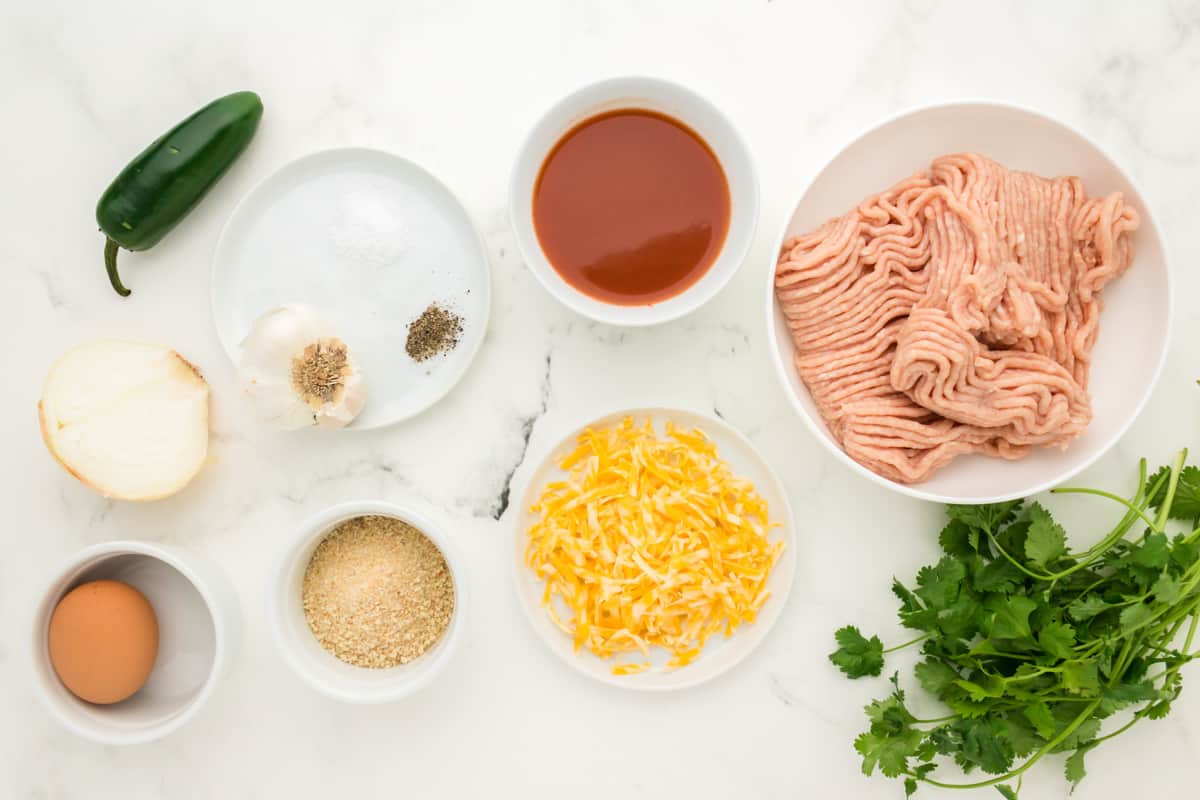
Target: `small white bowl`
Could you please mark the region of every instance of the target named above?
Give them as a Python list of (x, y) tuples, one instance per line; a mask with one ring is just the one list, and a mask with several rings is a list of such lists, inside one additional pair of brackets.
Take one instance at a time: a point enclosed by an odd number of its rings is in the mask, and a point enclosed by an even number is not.
[[(421, 513), (384, 502), (360, 501), (340, 504), (325, 511), (303, 524), (279, 561), (274, 589), (270, 594), (269, 614), (277, 645), (288, 665), (308, 684), (325, 695), (347, 703), (366, 704), (394, 701), (413, 693), (430, 683), (446, 666), (464, 630), (467, 600), (467, 581), (462, 560), (442, 527)], [(450, 625), (432, 648), (410, 663), (387, 669), (373, 669), (357, 667), (342, 661), (322, 647), (309, 627), (302, 606), (302, 584), (307, 566), (317, 546), (339, 523), (365, 515), (387, 516), (406, 522), (424, 533), (440, 550), (448, 566), (455, 587), (455, 603)]]
[[(854, 471), (883, 486), (909, 496), (942, 503), (982, 504), (1029, 496), (1061, 484), (1092, 464), (1124, 434), (1146, 403), (1158, 379), (1166, 356), (1172, 310), (1171, 279), (1164, 239), (1146, 197), (1127, 174), (1094, 142), (1066, 125), (1037, 112), (1005, 104), (985, 102), (960, 102), (915, 109), (878, 124), (848, 144), (816, 175), (780, 228), (766, 273), (765, 310), (770, 348), (778, 377), (797, 412), (826, 448)], [(922, 483), (909, 486), (884, 478), (850, 458), (833, 439), (793, 366), (794, 347), (774, 291), (775, 261), (785, 240), (848, 211), (865, 198), (926, 167), (938, 155), (976, 150), (1008, 167), (1048, 176), (1077, 175), (1092, 195), (1120, 190), (1142, 218), (1134, 237), (1135, 259), (1129, 270), (1102, 290), (1104, 304), (1089, 384), (1094, 416), (1087, 430), (1064, 449), (1038, 448), (1020, 460), (1010, 461), (979, 455), (960, 456)]]
[[(184, 724), (204, 706), (228, 666), (241, 623), (235, 591), (217, 566), (199, 554), (174, 546), (131, 541), (115, 541), (88, 547), (71, 558), (55, 575), (36, 611), (32, 631), (33, 666), (38, 693), (54, 716), (75, 734), (104, 744), (119, 745), (142, 743), (161, 738)], [(60, 682), (50, 661), (47, 636), (50, 619), (61, 598), (78, 584), (99, 579), (119, 580), (136, 588), (148, 599), (158, 619), (159, 647), (154, 667), (145, 685), (129, 699), (112, 705), (97, 705), (78, 699)]]
[[(583, 87), (556, 103), (534, 126), (522, 144), (510, 178), (509, 207), (511, 223), (524, 261), (542, 285), (559, 301), (576, 312), (600, 322), (623, 326), (644, 326), (666, 322), (688, 314), (711, 300), (738, 270), (752, 242), (758, 215), (758, 182), (749, 149), (728, 118), (710, 102), (687, 88), (659, 79), (647, 77), (625, 77), (606, 80)], [(590, 297), (566, 282), (550, 263), (540, 245), (533, 219), (533, 198), (536, 182), (546, 157), (564, 134), (583, 121), (602, 112), (632, 108), (656, 111), (678, 120), (699, 134), (715, 154), (724, 171), (730, 194), (730, 222), (726, 239), (713, 264), (699, 280), (679, 294), (654, 303), (628, 306), (609, 303)]]

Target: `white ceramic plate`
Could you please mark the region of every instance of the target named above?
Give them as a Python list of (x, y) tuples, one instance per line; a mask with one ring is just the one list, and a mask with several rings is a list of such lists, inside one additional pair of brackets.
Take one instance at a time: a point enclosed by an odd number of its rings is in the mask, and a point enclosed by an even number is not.
[[(1000, 104), (973, 102), (935, 106), (908, 112), (876, 126), (846, 146), (813, 180), (778, 233), (766, 273), (765, 306), (770, 347), (780, 380), (793, 405), (815, 435), (833, 454), (861, 475), (898, 492), (931, 501), (970, 504), (997, 502), (1038, 493), (1064, 482), (1094, 462), (1120, 438), (1144, 406), (1158, 378), (1167, 351), (1172, 301), (1167, 255), (1160, 230), (1145, 197), (1129, 177), (1093, 142), (1065, 125), (1036, 112)], [(938, 155), (974, 150), (1008, 167), (1046, 175), (1078, 175), (1092, 195), (1120, 190), (1142, 218), (1134, 237), (1136, 259), (1125, 275), (1109, 284), (1103, 291), (1104, 306), (1090, 380), (1094, 417), (1088, 429), (1064, 450), (1040, 448), (1021, 460), (1007, 461), (980, 455), (960, 456), (922, 484), (905, 485), (883, 478), (849, 458), (830, 435), (793, 366), (794, 348), (774, 292), (774, 260), (787, 237), (813, 229), (826, 220), (844, 213), (866, 197), (926, 167)]]
[[(738, 664), (762, 642), (785, 606), (795, 574), (795, 544), (794, 521), (785, 491), (773, 471), (745, 437), (721, 420), (691, 411), (659, 408), (639, 408), (612, 413), (569, 432), (548, 451), (532, 474), (521, 496), (514, 540), (514, 578), (521, 604), (536, 633), (556, 655), (588, 677), (622, 688), (655, 691), (685, 689), (712, 679)], [(668, 420), (683, 429), (701, 428), (717, 446), (718, 455), (730, 465), (734, 474), (751, 480), (770, 508), (771, 522), (779, 525), (770, 532), (770, 540), (785, 542), (779, 561), (768, 578), (767, 587), (771, 593), (753, 624), (743, 625), (728, 639), (714, 635), (696, 661), (674, 671), (664, 668), (669, 656), (665, 651), (653, 652), (650, 669), (639, 674), (616, 676), (610, 672), (616, 661), (602, 659), (585, 650), (575, 653), (571, 640), (551, 621), (541, 603), (544, 585), (525, 564), (524, 557), (528, 530), (537, 518), (528, 511), (549, 481), (562, 479), (566, 474), (558, 467), (558, 460), (576, 447), (578, 436), (588, 428), (612, 426), (630, 415), (641, 425), (649, 417), (661, 435)]]
[[(624, 77), (605, 80), (581, 88), (559, 101), (534, 125), (521, 146), (509, 182), (509, 216), (523, 260), (545, 289), (564, 305), (578, 313), (607, 324), (627, 326), (646, 326), (670, 321), (694, 311), (712, 299), (738, 271), (753, 240), (758, 216), (758, 182), (749, 149), (729, 118), (700, 95), (680, 85), (650, 77)], [(567, 283), (548, 260), (539, 243), (533, 219), (533, 193), (544, 159), (565, 134), (588, 118), (604, 112), (627, 108), (650, 109), (677, 119), (695, 131), (711, 149), (723, 168), (730, 192), (730, 223), (724, 244), (707, 272), (696, 282), (678, 294), (648, 305), (617, 305), (592, 298)]]
[[(307, 303), (322, 313), (348, 344), (368, 382), (368, 404), (351, 426), (359, 430), (387, 425), (415, 415), (440, 399), (464, 374), (484, 338), (490, 306), (490, 273), (485, 248), (461, 202), (433, 175), (406, 159), (378, 150), (348, 148), (318, 152), (288, 164), (258, 185), (240, 202), (222, 232), (214, 257), (211, 306), (220, 342), (236, 364), (241, 343), (256, 318), (272, 308), (289, 303)], [(417, 364), (405, 352), (408, 325), (434, 300), (449, 306), (465, 320), (459, 344), (449, 353)]]

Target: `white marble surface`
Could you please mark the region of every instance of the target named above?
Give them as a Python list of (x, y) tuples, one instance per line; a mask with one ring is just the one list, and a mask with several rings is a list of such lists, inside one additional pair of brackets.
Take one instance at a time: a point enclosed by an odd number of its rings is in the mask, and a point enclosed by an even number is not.
[[(964, 97), (1009, 100), (1049, 112), (1095, 136), (1141, 182), (1164, 226), (1177, 271), (1179, 315), (1165, 378), (1129, 436), (1081, 481), (1122, 489), (1137, 455), (1160, 459), (1184, 444), (1200, 452), (1198, 352), (1196, 208), (1200, 197), (1200, 4), (1194, 2), (853, 4), (755, 0), (591, 3), (441, 0), (315, 4), (213, 0), (200, 4), (6, 2), (0, 11), (0, 96), (4, 101), (0, 199), (7, 350), (3, 403), (4, 556), (0, 556), (0, 796), (17, 798), (548, 797), (898, 797), (899, 786), (862, 777), (849, 743), (862, 724), (860, 706), (883, 685), (845, 682), (824, 661), (833, 628), (848, 620), (898, 636), (888, 578), (910, 575), (933, 555), (938, 508), (887, 494), (834, 463), (794, 418), (767, 364), (760, 299), (776, 228), (808, 178), (846, 138), (884, 115), (914, 104)], [(800, 528), (798, 582), (783, 620), (754, 658), (710, 686), (669, 696), (642, 696), (592, 684), (561, 665), (535, 640), (517, 607), (509, 572), (512, 508), (507, 505), (543, 448), (569, 426), (619, 407), (659, 403), (718, 412), (755, 441), (789, 487)], [(269, 436), (255, 430), (240, 407), (208, 314), (209, 261), (220, 227), (240, 195), (275, 168), (314, 149), (350, 143), (383, 147), (427, 163), (461, 194), (482, 229), (493, 259), (496, 303), (486, 343), (463, 383), (436, 408), (403, 425), (371, 434)], [(515, 256), (504, 209), (507, 174), (520, 135), (545, 106), (584, 81), (635, 71), (679, 79), (706, 94), (735, 118), (757, 156), (763, 191), (762, 223), (751, 256), (734, 282), (700, 314), (655, 330), (623, 331), (591, 325), (554, 304)], [(121, 537), (188, 543), (221, 561), (239, 590), (247, 625), (240, 655), (212, 704), (184, 729), (160, 743), (118, 750), (74, 739), (45, 713), (31, 692), (27, 665), (29, 612), (52, 567), (84, 544)], [(473, 626), (454, 664), (433, 687), (404, 703), (368, 708), (344, 706), (316, 695), (285, 668), (265, 628), (264, 593), (275, 556), (299, 521), (335, 501), (367, 497), (426, 502), (448, 516), (472, 567)], [(69, 478), (41, 447), (34, 409), (45, 369), (61, 350), (97, 335), (145, 337), (169, 343), (202, 366), (214, 387), (213, 465), (181, 495), (149, 506), (106, 502)], [(252, 149), (190, 219), (155, 250), (123, 260), (131, 299), (116, 298), (104, 279), (92, 211), (96, 198), (122, 164), (165, 127), (217, 95), (245, 87), (261, 92), (268, 111)], [(1089, 776), (1076, 798), (1182, 797), (1200, 774), (1200, 671), (1197, 667), (1174, 714), (1139, 727), (1089, 757)], [(1026, 798), (1066, 797), (1058, 763), (1050, 758), (1028, 776)]]

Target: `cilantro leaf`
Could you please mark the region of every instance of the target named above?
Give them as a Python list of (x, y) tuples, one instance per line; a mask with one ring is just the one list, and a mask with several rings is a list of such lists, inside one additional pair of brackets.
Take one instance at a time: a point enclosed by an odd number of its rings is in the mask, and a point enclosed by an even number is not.
[(1020, 519), (1005, 527), (995, 538), (996, 544), (1012, 557), (1020, 557), (1025, 551), (1025, 542), (1030, 524), (1029, 519)]
[(867, 640), (856, 626), (845, 626), (834, 633), (839, 648), (829, 655), (829, 660), (850, 678), (879, 675), (883, 667), (883, 646), (881, 641), (876, 635)]
[(955, 651), (967, 649), (967, 645), (979, 631), (985, 620), (984, 608), (975, 598), (964, 594), (949, 607), (941, 612), (937, 620), (936, 627), (942, 637), (940, 642), (942, 646)]
[(1155, 615), (1154, 608), (1143, 603), (1136, 603), (1123, 609), (1120, 615), (1120, 620), (1121, 630), (1126, 633), (1141, 627), (1150, 621)]
[(904, 704), (904, 693), (899, 686), (899, 680), (897, 672), (891, 679), (894, 689), (890, 697), (874, 701), (865, 708), (871, 723), (869, 730), (857, 737), (854, 744), (855, 748), (863, 757), (862, 770), (865, 775), (871, 775), (877, 766), (885, 776), (896, 777), (909, 771), (909, 759), (918, 756), (925, 737), (922, 731), (911, 726), (915, 719)]
[(1004, 692), (1003, 681), (990, 677), (982, 684), (957, 678), (953, 683), (966, 692), (971, 699), (976, 702), (984, 702), (989, 699), (1001, 697)]
[(1022, 712), (1042, 738), (1047, 740), (1052, 739), (1056, 731), (1056, 724), (1053, 715), (1045, 701), (1040, 700), (1028, 704)]
[(1150, 681), (1139, 681), (1132, 683), (1125, 683), (1118, 686), (1105, 688), (1099, 709), (1101, 713), (1107, 716), (1130, 705), (1158, 699), (1158, 692)]
[(1171, 551), (1171, 561), (1182, 570), (1186, 570), (1200, 560), (1200, 543), (1185, 541), (1185, 537), (1181, 534), (1176, 536)]
[[(1082, 744), (1089, 742), (1097, 736), (1101, 725), (1099, 718), (1094, 716), (1089, 718), (1082, 723), (1058, 745), (1051, 750), (1051, 752), (1058, 753), (1074, 750)], [(1066, 710), (1064, 714), (1067, 720), (1064, 726), (1071, 723), (1078, 712), (1078, 704), (1061, 704)]]
[(1044, 566), (1066, 554), (1066, 533), (1041, 504), (1033, 502), (1028, 511), (1030, 525), (1026, 534), (1025, 547), (1026, 557), (1035, 565)]
[(1041, 627), (1037, 634), (1038, 644), (1050, 655), (1059, 659), (1071, 659), (1074, 654), (1073, 648), (1076, 640), (1075, 630), (1070, 625), (1060, 622), (1051, 622)]
[(1132, 552), (1130, 558), (1132, 562), (1140, 566), (1155, 569), (1160, 569), (1166, 566), (1170, 556), (1167, 536), (1162, 533), (1151, 533), (1145, 537), (1144, 541)]
[(1173, 577), (1165, 571), (1154, 584), (1151, 588), (1155, 602), (1163, 603), (1168, 605), (1172, 605), (1178, 602), (1182, 595), (1182, 586), (1179, 580)]
[(961, 585), (966, 576), (966, 569), (962, 562), (950, 556), (945, 556), (936, 565), (923, 567), (918, 573), (917, 578), (918, 587), (915, 593), (929, 608), (940, 611), (949, 607), (958, 597)]
[(908, 628), (924, 631), (929, 631), (933, 629), (936, 623), (937, 615), (936, 611), (926, 609), (920, 600), (898, 580), (893, 579), (892, 592), (901, 602), (901, 608), (899, 612), (901, 623)]
[(865, 709), (868, 718), (873, 724), (886, 726), (888, 732), (895, 732), (912, 723), (914, 719), (904, 704), (904, 697), (903, 692), (897, 691), (885, 698), (876, 700), (868, 704)]
[(911, 777), (906, 777), (904, 782), (905, 796), (907, 798), (911, 797), (917, 790), (917, 780)]
[[(1200, 470), (1193, 465), (1182, 468), (1169, 513), (1171, 519), (1190, 521), (1200, 517)], [(1164, 481), (1162, 485), (1150, 500), (1150, 504), (1156, 511), (1160, 510), (1166, 496), (1168, 482)], [(1152, 485), (1163, 476), (1169, 475), (1170, 469), (1163, 466), (1148, 479), (1147, 486)]]
[(1146, 712), (1146, 718), (1153, 720), (1160, 720), (1166, 717), (1169, 713), (1171, 709), (1171, 702), (1163, 700), (1149, 706)]
[(1005, 598), (997, 603), (993, 603), (991, 609), (993, 613), (991, 618), (989, 634), (992, 638), (1003, 639), (1017, 639), (1030, 636), (1031, 632), (1029, 616), (1037, 607), (1037, 603), (1033, 599), (1019, 595)]
[(971, 719), (982, 717), (991, 711), (993, 703), (986, 701), (975, 701), (968, 697), (963, 692), (955, 696), (947, 696), (942, 699), (960, 718)]
[(957, 520), (972, 528), (995, 534), (999, 528), (1015, 519), (1017, 511), (1023, 503), (1020, 499), (1007, 502), (981, 505), (948, 505), (946, 511), (948, 517), (952, 520)]
[(856, 751), (863, 756), (862, 769), (863, 774), (870, 776), (877, 766), (885, 776), (896, 777), (904, 773), (908, 765), (908, 759), (914, 755), (916, 747), (921, 737), (921, 732), (913, 730), (904, 735), (896, 736), (889, 736), (869, 731), (862, 733), (855, 739), (854, 746)]
[(982, 718), (957, 722), (952, 725), (960, 729), (962, 736), (962, 747), (955, 755), (955, 759), (965, 770), (977, 766), (989, 774), (1002, 774), (1010, 768), (1015, 756), (1011, 741), (1007, 738), (1005, 723), (1001, 720), (993, 718)]
[(1043, 743), (1029, 723), (1020, 715), (1010, 714), (1005, 718), (1006, 734), (1012, 746), (1015, 756), (1019, 758), (1024, 758), (1039, 748)]
[(1190, 521), (1200, 517), (1200, 469), (1195, 466), (1185, 466), (1181, 472), (1169, 515), (1171, 519)]
[(988, 563), (973, 575), (972, 584), (976, 591), (983, 592), (1011, 592), (1024, 581), (1025, 577), (1023, 573), (1007, 559), (999, 558)]
[(1104, 612), (1113, 606), (1098, 595), (1091, 594), (1073, 601), (1068, 607), (1068, 613), (1076, 622), (1084, 622)]
[(950, 519), (939, 535), (939, 543), (946, 554), (961, 557), (968, 557), (972, 555), (978, 550), (979, 542), (979, 533), (978, 529), (973, 528), (960, 519)]
[(1018, 796), (1015, 790), (1005, 784), (997, 784), (995, 787), (1000, 794), (1007, 800), (1018, 800)]
[(914, 670), (916, 677), (922, 688), (934, 695), (940, 695), (960, 677), (959, 673), (953, 668), (944, 662), (928, 658), (916, 665)]
[(1063, 686), (1066, 691), (1073, 694), (1094, 694), (1100, 689), (1098, 667), (1095, 660), (1066, 662), (1063, 666), (1061, 674)]
[(1095, 745), (1095, 743), (1085, 745), (1081, 746), (1067, 758), (1065, 765), (1065, 775), (1067, 780), (1071, 783), (1073, 787), (1079, 783), (1086, 775), (1084, 760), (1086, 755)]

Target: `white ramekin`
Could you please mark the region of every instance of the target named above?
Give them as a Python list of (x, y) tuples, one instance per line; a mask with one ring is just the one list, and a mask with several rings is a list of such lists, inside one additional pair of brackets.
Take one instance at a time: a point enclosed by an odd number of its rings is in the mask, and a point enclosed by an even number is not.
[[(274, 586), (269, 595), (269, 617), (279, 651), (296, 674), (316, 690), (343, 702), (364, 704), (394, 701), (415, 692), (430, 683), (450, 660), (465, 627), (467, 584), (463, 562), (441, 524), (412, 509), (377, 501), (346, 502), (330, 508), (304, 523), (293, 537), (278, 562)], [(454, 582), (455, 604), (451, 622), (440, 640), (428, 651), (410, 663), (389, 669), (368, 669), (347, 664), (323, 649), (307, 624), (302, 605), (302, 586), (304, 573), (316, 547), (341, 522), (364, 515), (378, 515), (396, 518), (417, 528), (435, 544), (444, 556)]]
[[(183, 547), (134, 541), (114, 541), (88, 547), (73, 556), (54, 574), (34, 614), (31, 649), (36, 690), (54, 717), (77, 735), (105, 744), (118, 745), (142, 743), (161, 738), (186, 723), (207, 702), (230, 663), (232, 649), (238, 640), (241, 622), (236, 594), (221, 570), (208, 559)], [(111, 705), (97, 705), (78, 699), (59, 680), (50, 661), (48, 646), (48, 623), (61, 598), (74, 586), (96, 579), (116, 579), (134, 586), (148, 598), (157, 615), (159, 630), (159, 648), (154, 667), (146, 684), (130, 699)]]
[[(510, 219), (522, 257), (539, 282), (560, 302), (578, 313), (604, 323), (625, 326), (643, 326), (667, 322), (694, 311), (712, 299), (738, 271), (751, 245), (758, 217), (759, 195), (757, 178), (748, 147), (729, 119), (714, 105), (690, 89), (657, 78), (643, 77), (619, 77), (588, 85), (560, 100), (534, 125), (521, 146), (510, 178), (509, 199)], [(663, 113), (684, 123), (702, 137), (721, 163), (729, 186), (731, 205), (729, 229), (715, 262), (699, 280), (679, 294), (652, 304), (618, 305), (590, 297), (567, 282), (550, 263), (540, 245), (533, 220), (533, 193), (543, 162), (560, 138), (577, 124), (598, 113), (627, 108), (646, 109)]]

